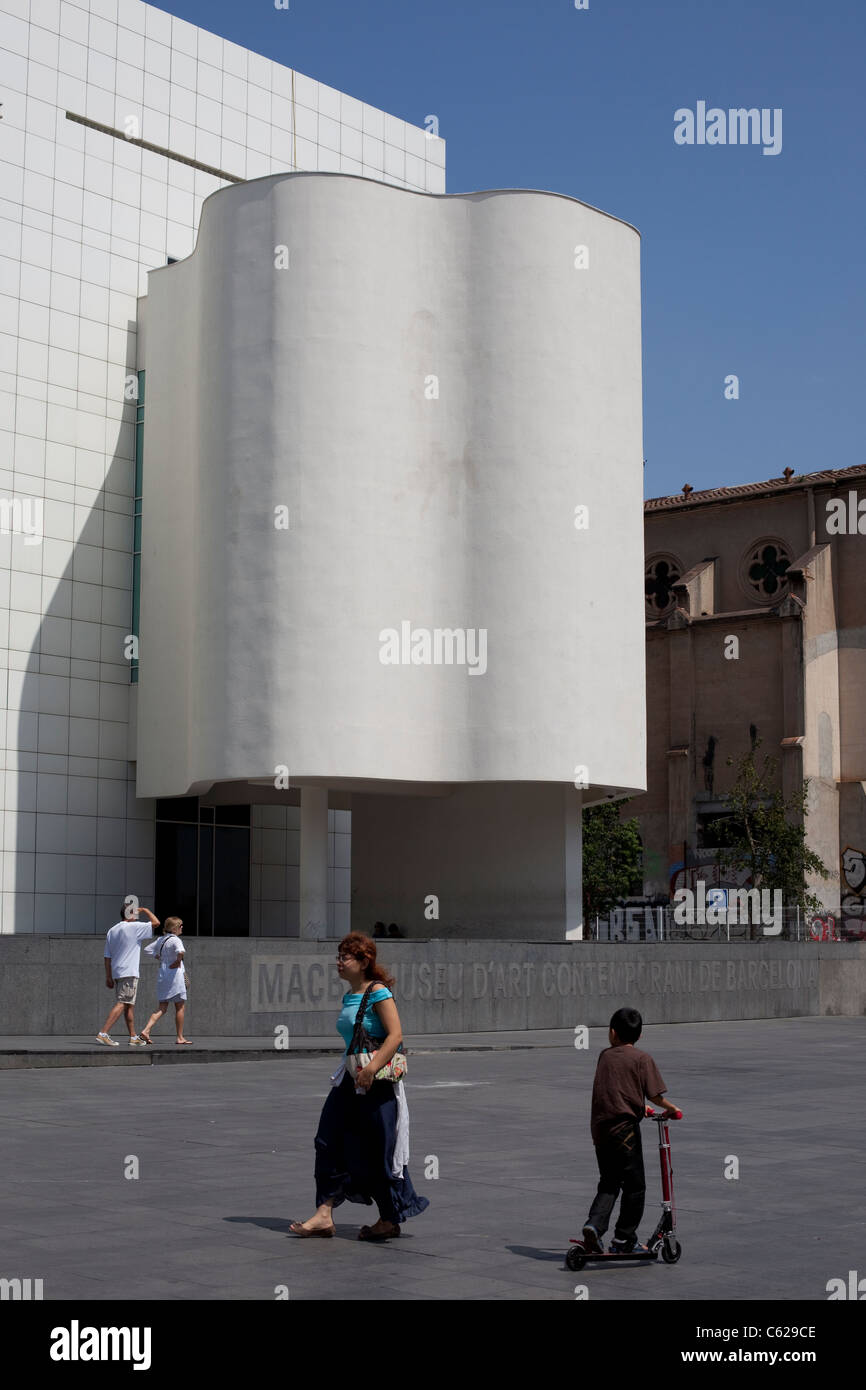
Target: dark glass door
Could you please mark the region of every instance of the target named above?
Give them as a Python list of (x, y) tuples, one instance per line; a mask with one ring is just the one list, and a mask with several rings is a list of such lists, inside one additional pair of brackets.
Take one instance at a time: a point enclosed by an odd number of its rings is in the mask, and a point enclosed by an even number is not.
[(155, 849), (155, 912), (161, 921), (172, 914), (182, 917), (187, 935), (249, 936), (250, 864), (250, 806), (200, 807), (196, 798), (161, 799), (157, 803)]

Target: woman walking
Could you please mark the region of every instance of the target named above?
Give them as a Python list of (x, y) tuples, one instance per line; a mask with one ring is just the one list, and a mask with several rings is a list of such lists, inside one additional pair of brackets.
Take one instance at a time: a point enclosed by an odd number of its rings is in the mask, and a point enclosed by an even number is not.
[(162, 935), (149, 946), (145, 947), (146, 953), (153, 956), (158, 963), (157, 991), (158, 1011), (152, 1014), (140, 1036), (146, 1044), (152, 1045), (151, 1030), (168, 1009), (170, 1002), (175, 1005), (176, 1045), (193, 1045), (184, 1036), (183, 1029), (187, 996), (187, 978), (185, 968), (185, 952), (181, 940), (183, 924), (179, 917), (168, 917), (165, 921)]
[[(358, 1240), (381, 1241), (400, 1236), (400, 1223), (428, 1208), (429, 1201), (415, 1192), (408, 1171), (408, 1113), (401, 1079), (375, 1079), (385, 1069), (395, 1078), (402, 1070), (398, 1058), (402, 1059), (402, 1028), (391, 988), (395, 982), (376, 961), (376, 943), (362, 933), (350, 933), (339, 944), (336, 970), (346, 986), (337, 1026), (346, 1046), (342, 1064), (332, 1079), (332, 1088), (323, 1108), (315, 1141), (316, 1213), (306, 1221), (290, 1223), (291, 1233), (301, 1238), (334, 1236), (333, 1208), (346, 1201), (378, 1205), (379, 1218), (374, 1225), (361, 1227)], [(360, 1067), (351, 1057), (361, 1051), (365, 1032), (369, 1039), (369, 1061)]]

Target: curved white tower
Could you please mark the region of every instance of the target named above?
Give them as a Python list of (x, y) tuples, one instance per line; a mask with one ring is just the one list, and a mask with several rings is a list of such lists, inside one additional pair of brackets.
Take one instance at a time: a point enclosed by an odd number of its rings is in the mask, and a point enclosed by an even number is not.
[[(146, 309), (146, 401), (138, 751), (139, 796), (178, 796), (222, 782), (270, 779), (287, 767), (292, 787), (314, 783), (361, 791), (454, 792), (467, 784), (511, 784), (486, 793), (521, 819), (519, 783), (536, 801), (554, 798), (561, 827), (563, 792), (576, 807), (575, 778), (589, 786), (585, 799), (644, 787), (645, 747), (639, 237), (632, 227), (570, 198), (530, 190), (427, 196), (350, 175), (276, 175), (222, 190), (206, 201), (196, 249), (189, 259), (151, 274)], [(381, 843), (403, 871), (407, 856), (398, 843), (404, 808)]]

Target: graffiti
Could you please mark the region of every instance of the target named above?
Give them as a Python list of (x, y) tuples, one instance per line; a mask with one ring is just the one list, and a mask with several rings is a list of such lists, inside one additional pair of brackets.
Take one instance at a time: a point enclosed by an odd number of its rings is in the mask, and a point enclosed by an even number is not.
[(717, 887), (738, 888), (752, 886), (752, 872), (747, 868), (733, 871), (712, 861), (686, 865), (681, 861), (671, 865), (669, 883), (671, 900), (678, 889), (687, 888), (694, 892), (698, 881), (702, 882), (708, 887)]
[(866, 895), (866, 852), (847, 846), (843, 852), (841, 858), (842, 874), (851, 892), (858, 895)]
[(819, 916), (813, 917), (809, 925), (809, 934), (812, 940), (819, 941), (840, 941), (841, 939), (834, 917), (829, 914), (824, 919)]
[(850, 939), (866, 938), (866, 853), (849, 845), (841, 853), (841, 885), (842, 889), (841, 914), (846, 937)]
[(589, 929), (585, 931), (585, 937), (602, 941), (658, 941), (664, 933), (664, 924), (659, 919), (659, 909), (645, 904), (631, 903), (624, 907), (615, 907), (602, 919), (597, 919), (597, 936), (595, 923), (586, 924)]

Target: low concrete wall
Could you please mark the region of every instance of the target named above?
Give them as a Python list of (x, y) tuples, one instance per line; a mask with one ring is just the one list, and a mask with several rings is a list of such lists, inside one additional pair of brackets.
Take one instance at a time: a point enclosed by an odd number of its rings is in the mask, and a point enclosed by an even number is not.
[[(866, 1013), (866, 943), (800, 942), (628, 944), (434, 940), (383, 942), (381, 961), (397, 978), (396, 996), (406, 1034), (603, 1026), (615, 1009), (627, 1003), (639, 1009), (648, 1023)], [(296, 1038), (334, 1034), (342, 987), (334, 968), (335, 944), (271, 939), (203, 939), (185, 938), (191, 980), (188, 1027), (203, 1036), (261, 1036), (286, 1023)], [(0, 1030), (4, 1034), (95, 1034), (114, 998), (104, 985), (103, 937), (0, 936)], [(156, 1004), (156, 968), (144, 955), (136, 1016), (140, 1024)]]

